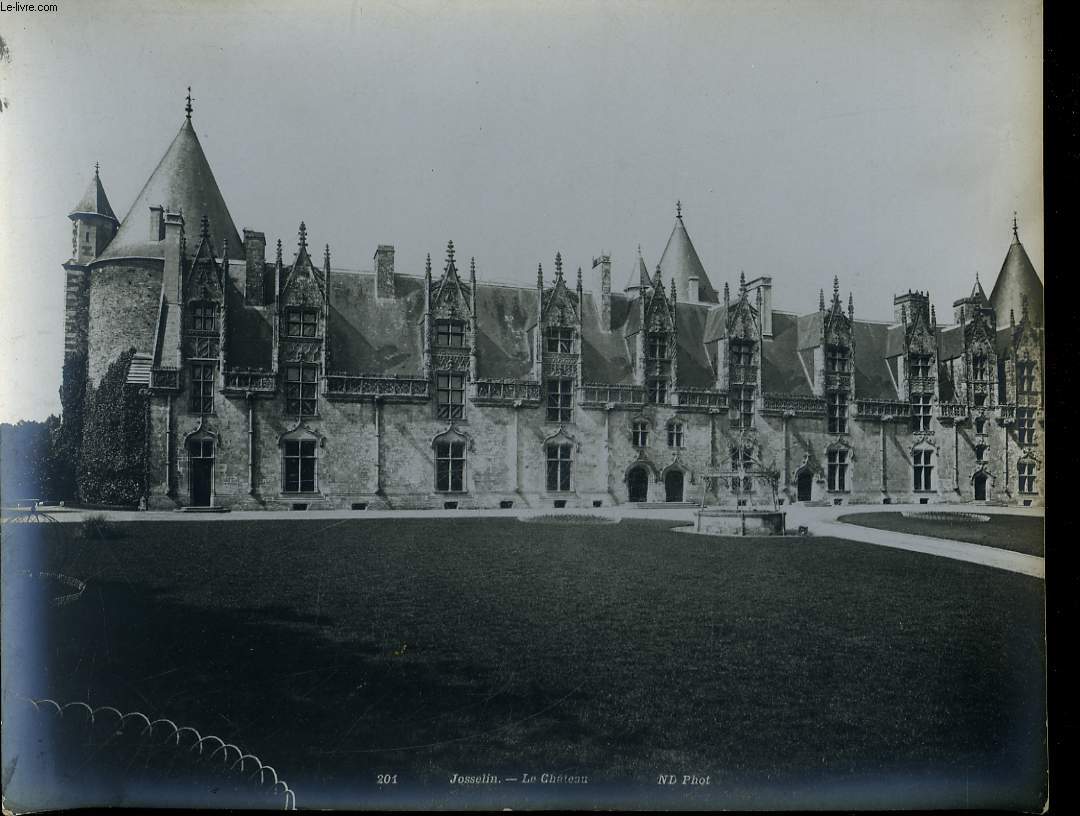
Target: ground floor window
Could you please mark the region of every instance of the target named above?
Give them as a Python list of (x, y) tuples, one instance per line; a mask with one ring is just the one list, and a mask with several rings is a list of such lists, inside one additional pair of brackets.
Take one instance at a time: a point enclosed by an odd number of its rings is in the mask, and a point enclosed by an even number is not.
[(554, 379), (547, 382), (547, 420), (553, 422), (568, 423), (572, 421), (573, 390), (573, 381), (569, 379)]
[(566, 442), (561, 444), (549, 444), (546, 449), (547, 461), (547, 490), (551, 492), (565, 492), (571, 490), (572, 446)]
[(308, 493), (317, 491), (317, 452), (315, 440), (290, 440), (283, 443), (283, 492), (290, 493)]
[(314, 365), (292, 365), (286, 367), (286, 411), (289, 416), (313, 416), (317, 415), (318, 399), (318, 367)]
[(1029, 460), (1018, 462), (1018, 472), (1019, 476), (1018, 487), (1019, 492), (1023, 494), (1034, 494), (1036, 491), (1036, 467), (1035, 462)]
[(674, 448), (680, 448), (684, 447), (684, 427), (682, 422), (678, 421), (672, 421), (668, 426), (668, 446)]
[(847, 485), (848, 457), (850, 452), (845, 449), (836, 449), (827, 451), (827, 467), (828, 491), (843, 492), (848, 489)]
[(215, 366), (211, 363), (195, 363), (191, 365), (192, 380), (190, 392), (191, 402), (191, 413), (210, 414), (214, 409), (214, 384)]
[(436, 490), (442, 492), (463, 492), (465, 488), (465, 441), (449, 441), (436, 443)]
[(932, 460), (933, 452), (929, 450), (915, 450), (913, 453), (913, 485), (915, 491), (928, 491), (932, 489), (931, 485), (933, 466)]
[(436, 377), (436, 401), (438, 418), (447, 419), (460, 419), (465, 417), (465, 375), (460, 373), (439, 373)]

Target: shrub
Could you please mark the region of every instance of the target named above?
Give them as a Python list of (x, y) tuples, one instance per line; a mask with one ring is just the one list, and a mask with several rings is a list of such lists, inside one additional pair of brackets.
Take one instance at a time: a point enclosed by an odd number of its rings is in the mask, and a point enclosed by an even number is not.
[(117, 526), (109, 521), (104, 513), (97, 512), (88, 514), (81, 523), (79, 531), (79, 537), (85, 540), (107, 540), (121, 537)]

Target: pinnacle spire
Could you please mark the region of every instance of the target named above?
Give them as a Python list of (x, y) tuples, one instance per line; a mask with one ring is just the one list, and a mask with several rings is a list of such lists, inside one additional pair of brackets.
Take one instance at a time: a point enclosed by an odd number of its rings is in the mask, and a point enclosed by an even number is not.
[(676, 200), (676, 217), (681, 220), (682, 215), (681, 214), (681, 200)]
[(853, 294), (849, 291), (848, 305), (848, 309), (849, 317), (853, 315)]
[(200, 221), (200, 241), (209, 239), (209, 219), (206, 213), (204, 212)]
[(819, 311), (824, 311), (825, 308), (824, 291), (822, 287), (819, 291)]
[(276, 263), (280, 265), (282, 262), (282, 242), (280, 238), (276, 241)]
[(425, 277), (430, 279), (431, 275), (431, 256), (428, 252), (426, 256), (425, 267)]
[(470, 257), (470, 278), (471, 282), (475, 283), (476, 276), (476, 272), (475, 257)]
[(577, 272), (577, 287), (580, 291), (583, 285), (582, 273), (582, 269), (579, 265)]
[(1014, 241), (1018, 242), (1018, 234), (1017, 213), (1018, 212), (1014, 211), (1013, 223), (1012, 228), (1014, 237)]
[(555, 258), (556, 279), (563, 277), (562, 263), (562, 259), (561, 252), (557, 251)]
[(449, 240), (447, 245), (446, 256), (446, 264), (448, 269), (452, 266), (454, 266), (454, 255), (455, 253), (453, 241)]
[(191, 87), (189, 85), (187, 88), (187, 94), (185, 108), (186, 118), (190, 122), (193, 111), (191, 91)]
[(543, 278), (542, 263), (538, 262), (537, 273), (537, 284), (538, 288), (543, 288)]
[(324, 264), (326, 268), (330, 268), (331, 261), (330, 248), (328, 243), (326, 243), (324, 251)]
[(299, 227), (298, 237), (300, 250), (306, 250), (307, 246), (307, 230), (305, 222), (301, 220)]
[(834, 274), (833, 289), (833, 295), (834, 301), (839, 299), (839, 287), (838, 276)]
[(746, 280), (744, 271), (740, 269), (740, 277), (739, 281), (740, 291), (740, 296), (746, 293)]
[(94, 166), (94, 172), (95, 178), (99, 178), (99, 166), (100, 168), (99, 162), (95, 161)]

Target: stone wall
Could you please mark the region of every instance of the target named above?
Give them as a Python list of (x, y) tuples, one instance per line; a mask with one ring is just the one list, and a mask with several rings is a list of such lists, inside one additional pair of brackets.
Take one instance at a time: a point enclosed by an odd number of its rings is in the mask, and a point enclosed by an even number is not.
[(89, 291), (88, 372), (89, 382), (96, 385), (119, 354), (133, 347), (140, 352), (153, 353), (158, 319), (162, 280), (160, 268), (126, 263), (118, 266), (108, 265), (91, 268)]

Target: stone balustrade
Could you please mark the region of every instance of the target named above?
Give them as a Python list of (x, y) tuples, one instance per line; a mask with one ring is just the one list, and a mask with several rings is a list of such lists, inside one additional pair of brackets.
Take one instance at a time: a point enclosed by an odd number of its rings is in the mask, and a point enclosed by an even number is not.
[(762, 397), (762, 415), (782, 415), (786, 413), (790, 413), (796, 416), (811, 417), (824, 417), (826, 410), (826, 401), (822, 398), (807, 395), (771, 394), (765, 393)]
[(377, 397), (399, 402), (427, 402), (430, 398), (430, 381), (424, 378), (408, 377), (401, 377), (390, 375), (379, 376), (332, 374), (326, 377), (325, 397), (332, 400), (363, 400)]

